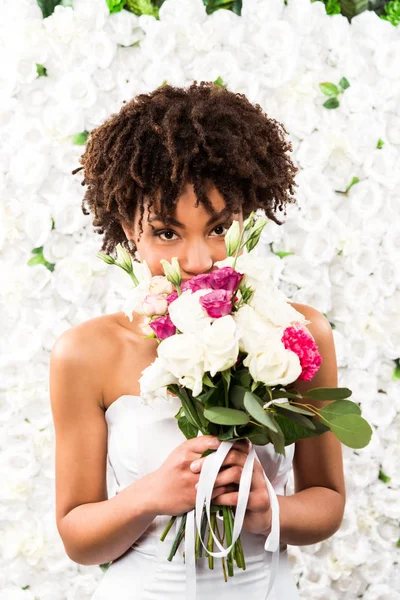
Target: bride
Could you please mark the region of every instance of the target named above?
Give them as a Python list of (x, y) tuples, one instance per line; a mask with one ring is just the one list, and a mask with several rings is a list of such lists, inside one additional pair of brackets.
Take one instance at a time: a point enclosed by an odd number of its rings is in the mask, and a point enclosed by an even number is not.
[[(65, 331), (53, 346), (50, 362), (50, 400), (56, 435), (56, 524), (68, 557), (83, 566), (111, 563), (93, 595), (92, 600), (177, 600), (185, 598), (185, 562), (179, 551), (171, 562), (167, 558), (174, 535), (161, 542), (159, 538), (171, 516), (193, 510), (205, 449), (218, 447), (219, 439), (208, 435), (187, 440), (177, 426), (178, 399), (157, 400), (151, 405), (142, 404), (138, 382), (144, 369), (156, 359), (157, 341), (146, 336), (146, 321), (134, 312), (130, 321), (123, 311), (91, 319)], [(165, 85), (148, 94), (138, 95), (91, 133), (80, 162), (87, 188), (81, 208), (86, 215), (92, 214), (95, 230), (104, 236), (101, 250), (111, 255), (120, 242), (137, 261), (146, 261), (153, 275), (163, 275), (160, 259), (178, 258), (184, 279), (212, 271), (216, 262), (226, 258), (224, 235), (234, 219), (241, 225), (252, 210), (263, 209), (269, 219), (282, 226), (274, 213), (293, 201), (296, 169), (286, 151), (293, 149), (285, 139), (285, 128), (242, 95), (211, 83), (195, 81), (188, 89)], [(331, 537), (340, 527), (345, 510), (345, 490), (341, 445), (332, 432), (301, 440), (285, 448), (285, 456), (275, 453), (272, 444), (254, 446), (257, 456), (241, 535), (247, 570), (236, 569), (234, 576), (224, 581), (219, 559), (211, 571), (204, 556), (197, 563), (197, 598), (265, 599), (271, 572), (271, 554), (263, 549), (271, 527), (271, 506), (264, 473), (271, 482), (279, 502), (279, 568), (269, 600), (294, 600), (300, 598), (287, 559), (287, 545), (310, 545)], [(293, 307), (305, 316), (322, 358), (322, 365), (312, 381), (296, 381), (291, 385), (304, 395), (310, 387), (337, 387), (337, 366), (331, 324), (316, 308), (292, 302)], [(236, 505), (240, 474), (251, 445), (242, 439), (229, 450), (215, 483), (212, 504)], [(108, 497), (107, 468), (111, 469), (118, 487), (115, 496)], [(286, 497), (286, 481), (293, 467), (295, 494)], [(308, 400), (319, 408), (328, 402)]]

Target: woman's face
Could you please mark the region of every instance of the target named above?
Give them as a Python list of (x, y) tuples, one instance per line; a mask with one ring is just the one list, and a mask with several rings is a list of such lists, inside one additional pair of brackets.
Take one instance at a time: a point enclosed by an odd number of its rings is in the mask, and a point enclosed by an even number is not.
[(176, 205), (174, 214), (169, 216), (171, 223), (165, 223), (156, 216), (154, 210), (149, 213), (146, 205), (143, 220), (143, 232), (139, 238), (139, 210), (136, 215), (132, 227), (122, 225), (127, 238), (134, 239), (141, 261), (145, 260), (154, 276), (164, 274), (161, 264), (159, 259), (165, 259), (170, 262), (173, 257), (177, 257), (180, 265), (183, 281), (196, 275), (213, 271), (214, 263), (226, 258), (226, 250), (224, 240), (225, 235), (233, 220), (238, 220), (241, 227), (243, 222), (242, 213), (229, 213), (223, 198), (214, 186), (207, 189), (207, 194), (216, 214), (214, 219), (201, 204), (195, 208), (196, 198), (192, 183), (188, 183)]

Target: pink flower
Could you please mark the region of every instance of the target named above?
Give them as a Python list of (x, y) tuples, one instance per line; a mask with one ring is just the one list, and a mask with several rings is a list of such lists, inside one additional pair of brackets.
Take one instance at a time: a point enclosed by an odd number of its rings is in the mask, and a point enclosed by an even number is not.
[(194, 292), (200, 289), (205, 289), (213, 287), (210, 285), (211, 274), (200, 274), (191, 278), (183, 284), (186, 285)]
[(210, 286), (214, 289), (222, 289), (227, 291), (232, 292), (236, 290), (240, 282), (243, 277), (243, 274), (239, 273), (229, 266), (217, 269), (211, 273), (211, 277)]
[(144, 314), (149, 317), (155, 315), (163, 315), (167, 312), (168, 304), (165, 295), (161, 294), (148, 294), (145, 298), (142, 306)]
[(168, 315), (167, 316), (161, 317), (150, 322), (149, 325), (154, 332), (157, 338), (161, 340), (165, 339), (175, 334), (176, 332), (176, 327), (173, 323)]
[(227, 290), (218, 289), (211, 292), (199, 298), (200, 302), (202, 306), (207, 312), (209, 316), (213, 318), (218, 318), (230, 314), (232, 310), (232, 292), (228, 292)]
[(288, 349), (296, 353), (299, 358), (302, 369), (302, 372), (298, 379), (301, 380), (311, 380), (319, 368), (322, 362), (322, 358), (314, 339), (307, 329), (301, 326), (300, 330), (293, 326), (286, 328), (281, 339), (286, 349)]

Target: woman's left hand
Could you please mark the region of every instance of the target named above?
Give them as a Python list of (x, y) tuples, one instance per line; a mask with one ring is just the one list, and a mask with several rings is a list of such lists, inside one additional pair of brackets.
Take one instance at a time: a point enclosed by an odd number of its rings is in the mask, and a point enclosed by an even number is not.
[[(259, 461), (255, 457), (252, 478), (247, 506), (243, 523), (243, 528), (250, 533), (268, 535), (271, 527), (272, 518), (272, 514), (269, 495), (262, 467)], [(238, 496), (238, 489), (243, 467), (250, 449), (250, 444), (248, 440), (238, 440), (232, 447), (225, 458), (215, 482), (214, 487), (232, 484), (232, 491), (217, 496), (212, 499), (212, 504), (219, 505), (237, 506)], [(200, 465), (200, 469), (194, 472), (200, 472), (202, 464), (205, 458), (199, 460)]]

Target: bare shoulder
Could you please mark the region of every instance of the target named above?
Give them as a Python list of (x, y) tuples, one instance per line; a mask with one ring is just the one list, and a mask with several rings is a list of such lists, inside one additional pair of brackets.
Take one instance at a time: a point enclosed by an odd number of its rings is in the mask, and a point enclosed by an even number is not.
[(61, 334), (53, 345), (50, 358), (51, 365), (62, 365), (71, 372), (86, 372), (88, 377), (93, 376), (93, 381), (97, 382), (97, 394), (99, 405), (104, 408), (103, 399), (103, 390), (107, 367), (117, 355), (120, 344), (118, 329), (118, 319), (116, 313), (93, 318), (72, 327)]

